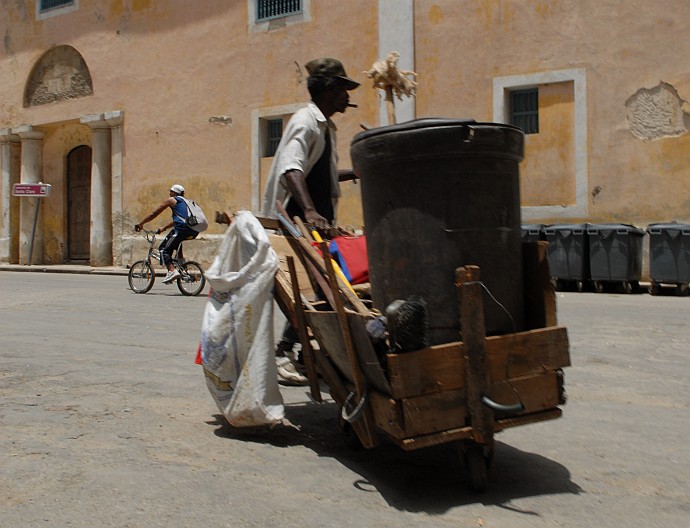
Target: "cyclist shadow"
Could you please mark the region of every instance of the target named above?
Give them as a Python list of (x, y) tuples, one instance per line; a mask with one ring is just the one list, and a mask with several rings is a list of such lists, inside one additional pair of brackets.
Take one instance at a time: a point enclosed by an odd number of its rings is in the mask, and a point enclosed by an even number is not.
[(307, 402), (287, 404), (285, 408), (287, 425), (242, 429), (232, 428), (221, 414), (208, 424), (217, 427), (214, 432), (219, 437), (286, 448), (304, 446), (314, 451), (318, 456), (334, 459), (357, 475), (351, 485), (364, 492), (378, 492), (391, 507), (404, 511), (440, 514), (460, 505), (479, 503), (507, 508), (529, 515), (538, 515), (534, 512), (522, 511), (509, 504), (514, 499), (563, 493), (578, 494), (583, 491), (571, 478), (569, 470), (561, 464), (538, 454), (525, 451), (501, 442), (496, 442), (495, 463), (489, 474), (489, 489), (481, 495), (470, 491), (470, 480), (460, 456), (457, 444), (452, 443), (406, 452), (382, 437), (380, 445), (372, 449), (352, 449), (346, 445), (338, 420), (339, 408), (332, 400), (321, 404)]

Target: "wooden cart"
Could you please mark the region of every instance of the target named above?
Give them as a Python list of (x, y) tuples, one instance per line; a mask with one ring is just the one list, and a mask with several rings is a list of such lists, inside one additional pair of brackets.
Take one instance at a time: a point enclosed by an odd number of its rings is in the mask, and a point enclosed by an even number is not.
[[(549, 274), (545, 242), (525, 243), (523, 247), (526, 331), (489, 337), (485, 335), (480, 270), (474, 266), (459, 267), (456, 273), (456, 283), (448, 286), (457, 288), (463, 339), (412, 352), (378, 356), (365, 326), (375, 315), (336, 274), (327, 251), (317, 252), (297, 226), (282, 217), (284, 233), (305, 269), (313, 286), (323, 291), (326, 302), (308, 302), (300, 292), (294, 261), (288, 256), (289, 272), (279, 272), (276, 278), (275, 299), (299, 333), (313, 399), (322, 401), (317, 378), (322, 377), (341, 410), (340, 424), (348, 444), (372, 448), (386, 438), (406, 451), (456, 441), (468, 469), (472, 487), (479, 492), (487, 487), (487, 472), (493, 458), (495, 434), (507, 428), (558, 418), (565, 400), (562, 368), (570, 365), (567, 331), (556, 323), (555, 297)], [(319, 344), (312, 348), (312, 338)]]

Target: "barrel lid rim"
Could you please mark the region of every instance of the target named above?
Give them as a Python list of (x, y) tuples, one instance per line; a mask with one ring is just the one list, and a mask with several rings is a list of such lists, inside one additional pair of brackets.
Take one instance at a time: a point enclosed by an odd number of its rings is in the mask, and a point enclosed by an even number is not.
[(360, 132), (353, 137), (352, 144), (371, 137), (392, 132), (397, 132), (415, 130), (425, 128), (436, 128), (452, 126), (472, 126), (483, 127), (490, 126), (511, 129), (516, 131), (522, 133), (521, 129), (513, 125), (501, 123), (479, 122), (473, 119), (459, 118), (435, 117), (424, 117), (415, 119), (401, 123), (377, 127)]

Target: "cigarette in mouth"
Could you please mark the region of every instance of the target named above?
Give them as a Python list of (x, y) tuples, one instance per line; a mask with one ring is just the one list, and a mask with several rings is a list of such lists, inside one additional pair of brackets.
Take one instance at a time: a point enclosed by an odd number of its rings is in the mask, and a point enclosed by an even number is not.
[(358, 105), (353, 103), (349, 103), (348, 102), (347, 107), (357, 108), (358, 106)]

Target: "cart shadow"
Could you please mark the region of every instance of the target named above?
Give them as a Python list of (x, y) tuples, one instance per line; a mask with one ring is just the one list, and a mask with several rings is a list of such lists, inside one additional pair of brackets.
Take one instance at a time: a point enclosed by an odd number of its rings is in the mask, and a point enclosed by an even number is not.
[(537, 512), (525, 511), (510, 504), (514, 499), (555, 494), (579, 494), (583, 490), (571, 480), (571, 475), (567, 468), (555, 461), (534, 453), (523, 451), (502, 442), (496, 442), (494, 467), (490, 470), (488, 490), (480, 494), (471, 491), (469, 477), (455, 444), (448, 444), (406, 452), (391, 443), (385, 443), (373, 449), (352, 449), (346, 446), (337, 419), (338, 408), (334, 402), (316, 405), (311, 403), (289, 404), (285, 407), (287, 421), (296, 425), (243, 429), (230, 427), (222, 414), (208, 425), (219, 426), (214, 432), (220, 437), (271, 445), (278, 447), (304, 446), (311, 449), (320, 456), (333, 458), (359, 476), (351, 485), (363, 492), (379, 493), (390, 506), (403, 511), (441, 514), (454, 507), (472, 504), (493, 505), (528, 515), (538, 515)]

